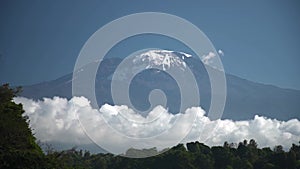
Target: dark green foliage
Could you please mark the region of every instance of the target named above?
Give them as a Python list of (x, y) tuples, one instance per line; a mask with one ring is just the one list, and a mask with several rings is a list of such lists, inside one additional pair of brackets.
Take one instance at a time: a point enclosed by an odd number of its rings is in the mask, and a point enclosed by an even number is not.
[[(79, 151), (71, 150), (60, 152), (55, 152), (46, 156), (53, 162), (51, 167), (58, 168), (69, 168), (112, 169), (155, 169), (159, 168), (168, 169), (300, 169), (300, 159), (296, 157), (296, 154), (300, 152), (294, 152), (296, 144), (290, 151), (286, 152), (280, 150), (279, 153), (276, 147), (273, 152), (270, 148), (259, 149), (257, 146), (252, 147), (248, 144), (240, 143), (244, 146), (246, 154), (252, 154), (248, 160), (244, 154), (245, 153), (241, 153), (235, 148), (223, 146), (224, 147), (218, 146), (210, 148), (202, 143), (197, 142), (187, 143), (187, 150), (182, 143), (163, 153), (153, 157), (137, 159), (129, 158), (107, 154), (94, 154), (86, 156)], [(238, 155), (242, 154), (242, 156)]]
[(4, 84), (6, 85), (0, 86), (0, 138), (0, 168), (40, 168), (44, 161), (44, 155), (41, 150), (39, 146), (35, 142), (35, 138), (32, 133), (28, 125), (27, 121), (27, 117), (21, 116), (24, 112), (21, 104), (18, 105), (12, 102), (13, 97), (20, 91), (20, 88), (15, 89), (11, 89), (8, 84)]
[(233, 155), (227, 148), (219, 146), (215, 147), (212, 147), (211, 150), (213, 154), (213, 156), (215, 160), (215, 168), (219, 169), (219, 168), (221, 169), (225, 167), (223, 166), (228, 166), (232, 165), (233, 159)]

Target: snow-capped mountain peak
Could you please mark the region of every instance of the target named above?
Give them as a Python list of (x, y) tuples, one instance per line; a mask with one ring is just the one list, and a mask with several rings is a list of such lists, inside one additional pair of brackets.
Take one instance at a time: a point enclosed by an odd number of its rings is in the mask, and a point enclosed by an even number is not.
[(145, 63), (147, 64), (147, 69), (156, 67), (160, 67), (164, 70), (169, 69), (172, 67), (177, 67), (183, 70), (186, 68), (186, 64), (184, 60), (184, 59), (192, 57), (192, 55), (182, 52), (178, 52), (166, 50), (150, 50), (148, 51), (143, 53), (136, 56), (135, 57), (133, 61), (134, 64)]

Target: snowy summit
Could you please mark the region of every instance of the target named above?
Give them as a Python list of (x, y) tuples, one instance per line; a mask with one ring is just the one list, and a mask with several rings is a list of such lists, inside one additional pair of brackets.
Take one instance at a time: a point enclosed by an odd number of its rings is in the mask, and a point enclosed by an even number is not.
[(150, 50), (148, 51), (143, 53), (136, 56), (133, 61), (134, 64), (144, 63), (148, 64), (147, 69), (155, 67), (160, 67), (164, 70), (169, 69), (172, 67), (178, 67), (183, 70), (186, 68), (186, 64), (184, 61), (184, 59), (192, 57), (192, 55), (182, 52), (178, 52), (166, 50)]

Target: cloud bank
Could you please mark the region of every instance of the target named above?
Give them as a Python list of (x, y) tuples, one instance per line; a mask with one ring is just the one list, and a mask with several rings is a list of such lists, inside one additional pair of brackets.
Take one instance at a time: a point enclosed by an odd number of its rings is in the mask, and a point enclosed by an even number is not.
[(26, 114), (29, 118), (31, 127), (37, 139), (43, 142), (55, 142), (63, 144), (67, 143), (77, 145), (89, 144), (93, 141), (105, 149), (117, 154), (125, 152), (129, 148), (146, 148), (157, 147), (159, 150), (169, 146), (174, 146), (180, 142), (184, 143), (194, 141), (199, 141), (211, 146), (216, 145), (222, 145), (225, 141), (237, 143), (245, 140), (255, 139), (260, 147), (273, 147), (276, 145), (282, 145), (286, 148), (290, 147), (292, 143), (298, 143), (300, 140), (300, 122), (296, 119), (292, 119), (288, 121), (280, 121), (256, 115), (254, 119), (242, 121), (222, 120), (211, 121), (208, 117), (205, 116), (205, 111), (199, 107), (188, 108), (185, 112), (174, 115), (170, 113), (161, 106), (156, 106), (145, 118), (126, 106), (118, 106), (104, 105), (98, 110), (92, 108), (88, 100), (83, 97), (74, 97), (69, 100), (59, 97), (49, 98), (45, 98), (41, 101), (35, 101), (22, 97), (18, 97), (13, 100), (17, 103), (22, 103)]

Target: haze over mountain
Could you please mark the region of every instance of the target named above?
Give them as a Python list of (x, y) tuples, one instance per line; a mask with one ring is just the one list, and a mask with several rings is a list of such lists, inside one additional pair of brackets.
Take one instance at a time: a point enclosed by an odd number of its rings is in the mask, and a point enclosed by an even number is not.
[[(130, 83), (129, 95), (132, 102), (135, 107), (140, 110), (147, 110), (150, 105), (148, 99), (149, 93), (154, 89), (159, 89), (163, 90), (167, 98), (167, 107), (170, 112), (175, 114), (179, 112), (180, 98), (180, 93), (178, 85), (173, 78), (162, 70), (174, 68), (184, 71), (187, 67), (193, 72), (199, 88), (200, 96), (200, 105), (206, 112), (209, 109), (211, 97), (211, 89), (208, 74), (203, 64), (206, 63), (203, 56), (201, 63), (200, 58), (181, 52), (162, 50), (150, 50), (136, 56), (131, 63), (130, 68), (136, 67), (142, 64), (146, 65), (145, 70), (136, 75)], [(246, 80), (230, 74), (226, 74), (227, 88), (227, 98), (224, 113), (222, 118), (226, 119), (241, 120), (253, 119), (254, 115), (259, 115), (280, 120), (288, 120), (294, 118), (300, 119), (300, 104), (298, 103), (300, 99), (300, 91), (296, 90), (280, 88), (272, 85), (267, 85)], [(22, 96), (34, 99), (41, 99), (45, 97), (51, 97), (58, 96), (70, 99), (72, 96), (72, 72), (55, 80), (40, 83), (28, 86), (24, 86)], [(111, 84), (113, 74), (118, 66), (122, 62), (122, 58), (107, 58), (101, 61), (95, 81), (96, 87), (95, 91), (99, 107), (106, 103), (114, 105), (111, 94)], [(123, 77), (119, 76), (114, 79), (120, 83), (126, 83), (126, 72)], [(161, 66), (161, 70), (152, 67), (153, 65)], [(217, 73), (220, 71), (211, 67), (212, 71)], [(82, 70), (86, 69), (83, 66)]]

